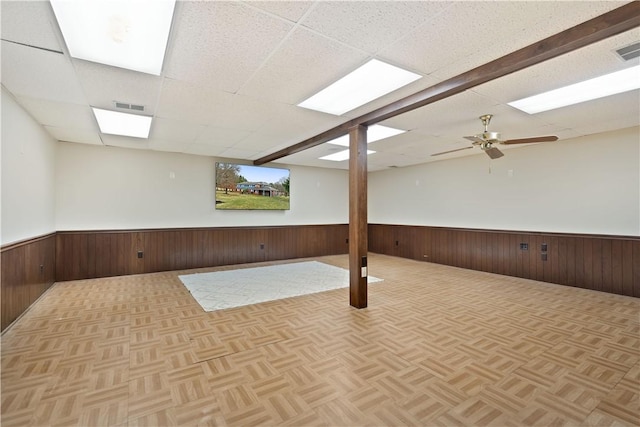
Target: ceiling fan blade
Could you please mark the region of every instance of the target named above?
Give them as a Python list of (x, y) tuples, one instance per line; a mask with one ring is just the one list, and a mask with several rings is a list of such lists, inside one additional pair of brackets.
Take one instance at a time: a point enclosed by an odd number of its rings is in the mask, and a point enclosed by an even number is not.
[(501, 143), (507, 145), (520, 144), (530, 143), (545, 142), (549, 142), (558, 140), (558, 136), (540, 136), (542, 137), (537, 137), (517, 139), (507, 140), (506, 140)]
[(436, 156), (450, 153), (464, 150), (468, 149), (473, 148), (473, 146), (469, 146), (467, 147), (461, 148), (447, 151), (443, 152), (436, 153), (431, 155), (432, 156)]
[(472, 141), (476, 145), (484, 143), (485, 141), (477, 136), (464, 136), (465, 139)]
[(505, 155), (496, 147), (492, 147), (485, 150), (484, 150), (487, 155), (492, 159), (496, 159), (501, 157)]

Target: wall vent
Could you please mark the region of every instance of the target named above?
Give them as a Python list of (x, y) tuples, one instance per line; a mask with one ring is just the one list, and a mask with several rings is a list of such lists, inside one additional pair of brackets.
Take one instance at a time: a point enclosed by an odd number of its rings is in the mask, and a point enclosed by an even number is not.
[(144, 106), (140, 105), (131, 104), (115, 101), (115, 104), (116, 108), (132, 110), (139, 111), (144, 111)]
[(640, 57), (640, 41), (630, 45), (616, 50), (616, 52), (623, 60), (628, 61), (635, 58)]

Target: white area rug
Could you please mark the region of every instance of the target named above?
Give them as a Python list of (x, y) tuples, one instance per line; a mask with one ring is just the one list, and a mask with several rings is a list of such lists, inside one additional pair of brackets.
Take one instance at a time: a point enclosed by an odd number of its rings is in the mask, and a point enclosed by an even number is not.
[[(341, 268), (315, 261), (270, 266), (185, 275), (178, 276), (182, 282), (205, 311), (211, 311), (241, 306), (348, 287), (349, 283), (349, 271)], [(383, 280), (369, 275), (368, 283), (378, 282)]]

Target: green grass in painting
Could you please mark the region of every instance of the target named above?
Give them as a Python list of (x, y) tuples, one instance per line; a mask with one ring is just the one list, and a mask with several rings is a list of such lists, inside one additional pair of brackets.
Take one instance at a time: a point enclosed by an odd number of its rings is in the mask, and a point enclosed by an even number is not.
[(255, 195), (236, 193), (238, 192), (230, 192), (226, 195), (224, 191), (216, 191), (216, 209), (234, 210), (239, 209), (244, 209), (249, 210), (253, 209), (257, 210), (262, 209), (287, 210), (290, 208), (289, 201), (289, 197), (280, 196), (276, 197), (270, 197)]

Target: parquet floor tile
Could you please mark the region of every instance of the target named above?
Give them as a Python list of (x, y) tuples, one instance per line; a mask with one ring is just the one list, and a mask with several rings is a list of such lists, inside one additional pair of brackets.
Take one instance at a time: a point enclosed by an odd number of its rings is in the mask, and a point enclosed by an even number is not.
[(456, 416), (456, 418), (462, 421), (467, 425), (481, 426), (496, 425), (505, 425), (506, 421), (510, 418), (509, 414), (505, 412), (501, 408), (494, 405), (492, 401), (486, 400), (479, 396), (476, 396), (469, 399), (452, 409), (449, 413)]
[(420, 425), (429, 425), (432, 421), (448, 411), (450, 407), (440, 402), (428, 394), (418, 393), (405, 398), (399, 402), (399, 406), (404, 410), (410, 413), (418, 421)]
[(255, 403), (249, 406), (244, 406), (230, 412), (223, 412), (226, 422), (231, 425), (249, 425), (253, 426), (276, 425), (276, 421), (272, 417), (268, 410), (260, 403)]
[[(203, 311), (177, 277), (185, 271), (56, 283), (27, 313), (2, 335), (0, 381), (1, 426), (11, 426), (419, 426), (640, 426), (640, 303), (638, 299), (402, 259), (370, 254), (370, 273), (385, 280), (369, 287), (369, 308), (359, 311), (349, 307), (347, 288), (209, 313)], [(317, 257), (317, 261), (348, 268), (347, 255)], [(200, 272), (253, 267), (245, 265), (194, 270)]]
[(118, 402), (105, 405), (90, 407), (84, 409), (79, 419), (78, 425), (91, 426), (119, 426), (128, 424), (127, 415), (127, 406), (126, 402), (118, 401)]
[[(325, 427), (330, 426), (314, 411), (309, 411), (302, 414), (289, 419), (281, 424), (281, 425), (291, 427), (298, 427), (302, 426), (313, 427)], [(278, 425), (280, 424), (274, 422), (273, 425)]]
[[(27, 426), (31, 425), (31, 421), (33, 418), (33, 408), (26, 408), (28, 409), (18, 410), (12, 411), (2, 415), (2, 426), (7, 427), (20, 427)], [(3, 411), (5, 410), (5, 406), (3, 405)]]
[(211, 398), (211, 396), (207, 396), (206, 398), (197, 400), (192, 400), (186, 403), (175, 406), (175, 419), (177, 425), (192, 426), (221, 426), (225, 425), (224, 417), (216, 400)]
[(321, 405), (314, 410), (328, 425), (339, 426), (351, 426), (362, 422), (366, 417), (362, 412), (348, 401), (341, 398), (337, 398)]
[(130, 418), (128, 421), (128, 426), (131, 427), (139, 427), (137, 426), (146, 427), (169, 426), (173, 426), (177, 425), (177, 422), (175, 414), (175, 409), (172, 407), (170, 407), (153, 413), (134, 418)]
[(389, 404), (373, 409), (373, 414), (369, 416), (373, 420), (373, 425), (409, 426), (414, 426), (419, 425), (420, 421), (409, 412), (394, 404), (390, 403)]
[(313, 411), (311, 407), (298, 395), (291, 393), (284, 392), (282, 393), (273, 394), (265, 399), (262, 399), (273, 420), (279, 423), (283, 423), (292, 419)]
[(576, 403), (561, 398), (556, 395), (543, 391), (534, 398), (520, 414), (520, 420), (523, 424), (530, 425), (540, 425), (553, 420), (562, 420), (562, 423), (578, 424), (587, 418), (592, 411)]

